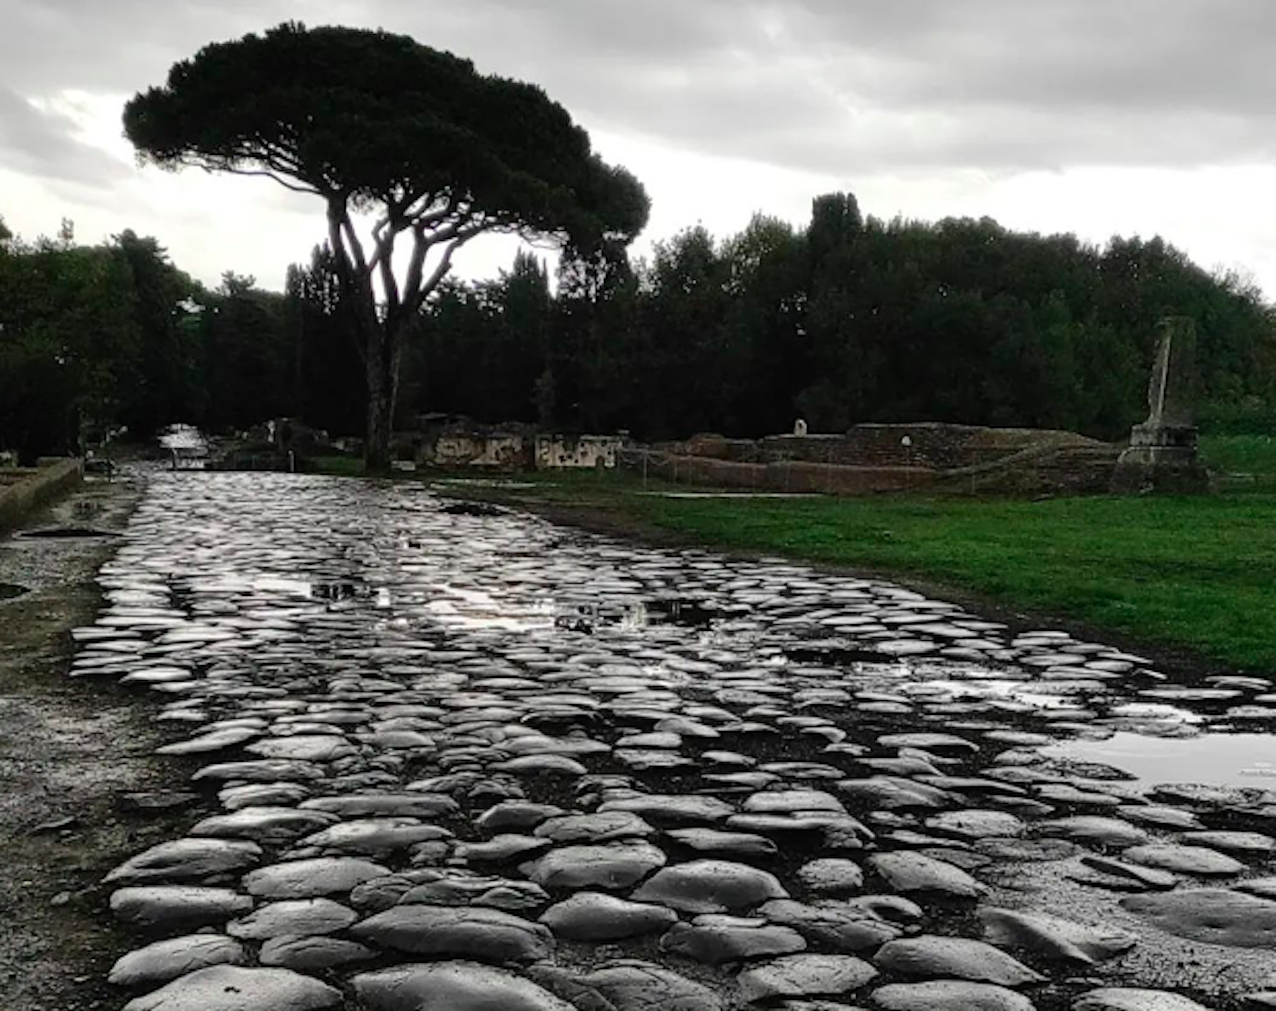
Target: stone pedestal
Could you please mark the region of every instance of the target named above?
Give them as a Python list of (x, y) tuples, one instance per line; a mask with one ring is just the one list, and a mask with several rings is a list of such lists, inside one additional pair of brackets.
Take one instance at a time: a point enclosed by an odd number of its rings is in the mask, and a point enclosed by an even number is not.
[(1192, 420), (1196, 381), (1195, 370), (1195, 329), (1191, 319), (1178, 317), (1163, 320), (1149, 388), (1149, 417), (1145, 422), (1133, 426), (1129, 446), (1120, 454), (1112, 479), (1112, 491), (1118, 493), (1144, 492), (1197, 493), (1209, 490), (1208, 474), (1197, 455), (1198, 431)]

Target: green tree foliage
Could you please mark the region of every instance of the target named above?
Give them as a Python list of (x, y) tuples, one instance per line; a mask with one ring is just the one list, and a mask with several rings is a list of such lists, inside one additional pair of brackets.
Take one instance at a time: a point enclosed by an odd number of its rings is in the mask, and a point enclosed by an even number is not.
[[(213, 44), (171, 69), (166, 85), (133, 97), (125, 109), (125, 132), (143, 156), (164, 167), (198, 166), (210, 170), (271, 177), (291, 189), (317, 195), (326, 205), (329, 249), (358, 335), (366, 368), (368, 415), (366, 462), (372, 470), (387, 467), (403, 346), (424, 303), (447, 275), (456, 249), (480, 234), (497, 230), (551, 236), (588, 251), (608, 240), (631, 240), (646, 223), (649, 202), (639, 182), (623, 169), (609, 166), (591, 152), (588, 135), (536, 86), (477, 73), (470, 62), (389, 33), (341, 28), (313, 29), (291, 23), (232, 42)], [(365, 246), (354, 217), (360, 211), (372, 216), (371, 242)], [(410, 243), (407, 261), (396, 266), (394, 254), (400, 236)]]
[[(758, 215), (742, 233), (717, 242), (704, 228), (691, 228), (656, 246), (650, 263), (606, 265), (599, 257), (564, 260), (551, 310), (547, 351), (533, 360), (514, 329), (502, 328), (507, 296), (501, 285), (454, 285), (423, 313), (425, 363), (433, 386), (417, 407), (468, 413), (488, 421), (545, 417), (562, 428), (629, 428), (645, 438), (672, 438), (707, 429), (746, 437), (787, 430), (796, 416), (806, 417), (813, 430), (837, 431), (857, 422), (921, 420), (1070, 429), (1119, 439), (1146, 412), (1146, 384), (1159, 318), (1184, 314), (1196, 320), (1207, 417), (1250, 418), (1270, 409), (1276, 390), (1276, 351), (1272, 315), (1253, 284), (1233, 275), (1212, 277), (1163, 240), (1116, 239), (1099, 249), (1070, 236), (1014, 233), (986, 219), (949, 219), (933, 224), (864, 218), (850, 193), (818, 197), (806, 230)], [(480, 392), (463, 348), (485, 340)], [(539, 412), (528, 409), (524, 391), (530, 375), (539, 381)], [(517, 384), (517, 397), (495, 394)]]
[(154, 238), (140, 238), (130, 229), (113, 238), (115, 248), (129, 267), (134, 315), (138, 330), (137, 385), (128, 398), (119, 418), (136, 436), (146, 437), (187, 412), (202, 416), (205, 405), (198, 344), (190, 327), (185, 325), (190, 310), (188, 302), (199, 290), (191, 278), (173, 266), (164, 250)]
[(365, 402), (362, 359), (353, 332), (348, 303), (342, 298), (342, 288), (331, 251), (326, 244), (314, 248), (309, 266), (292, 265), (287, 272), (285, 318), (295, 349), (296, 412), (311, 426), (335, 433), (350, 434), (358, 432), (364, 424)]
[(242, 427), (267, 419), (295, 415), (294, 348), (291, 329), (285, 326), (285, 297), (258, 289), (254, 277), (224, 273), (221, 286), (211, 295), (201, 316), (209, 402), (204, 424), (215, 430)]
[(258, 290), (251, 279), (228, 274), (219, 290), (209, 292), (173, 265), (157, 241), (127, 230), (100, 246), (77, 246), (68, 221), (57, 238), (27, 243), (11, 237), (0, 248), (0, 448), (14, 448), (28, 462), (39, 456), (73, 452), (123, 426), (133, 438), (146, 438), (173, 422), (195, 423), (216, 431), (249, 427), (266, 419), (292, 413), (297, 405), (294, 364), (298, 356), (298, 332), (286, 325), (288, 304), (283, 297)]
[(421, 335), (405, 369), (405, 404), (433, 411), (501, 416), (507, 420), (528, 421), (536, 419), (536, 382), (550, 356), (551, 296), (545, 267), (534, 255), (519, 252), (510, 271), (502, 273), (498, 280), (471, 285), (445, 284), (440, 290), (433, 311), (421, 320)]
[[(1272, 315), (1252, 283), (1237, 275), (1211, 276), (1161, 240), (1117, 239), (1098, 249), (1066, 236), (1015, 234), (986, 219), (920, 223), (863, 218), (852, 196), (836, 194), (818, 199), (806, 229), (759, 215), (740, 233), (719, 241), (699, 227), (657, 245), (650, 261), (631, 263), (622, 240), (567, 252), (552, 282), (541, 259), (523, 252), (498, 279), (471, 284), (446, 279), (418, 314), (405, 360), (400, 424), (434, 411), (491, 421), (528, 421), (574, 431), (630, 430), (649, 439), (681, 437), (701, 429), (748, 437), (786, 430), (798, 415), (825, 432), (863, 421), (920, 420), (1067, 428), (1116, 439), (1145, 414), (1147, 374), (1160, 317), (1180, 313), (1196, 320), (1207, 423), (1232, 431), (1271, 431), (1276, 399), (1276, 352)], [(365, 422), (366, 390), (353, 310), (330, 247), (316, 247), (307, 265), (291, 267), (283, 296), (261, 291), (252, 279), (228, 272), (215, 290), (207, 290), (172, 264), (158, 242), (127, 231), (98, 246), (77, 246), (68, 227), (58, 239), (0, 242), (0, 448), (18, 448), (25, 458), (65, 451), (121, 423), (140, 436), (178, 420), (224, 433), (288, 415), (336, 434), (355, 434)]]
[(24, 459), (75, 448), (83, 428), (99, 428), (118, 417), (122, 402), (137, 385), (141, 335), (132, 300), (131, 267), (116, 246), (72, 247), (63, 239), (26, 245), (15, 241), (0, 251), (0, 443), (16, 449)]

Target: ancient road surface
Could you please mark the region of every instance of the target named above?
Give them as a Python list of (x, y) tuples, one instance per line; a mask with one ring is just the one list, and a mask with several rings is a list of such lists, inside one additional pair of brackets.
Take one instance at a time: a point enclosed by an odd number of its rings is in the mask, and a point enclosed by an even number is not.
[[(176, 474), (155, 476), (117, 556), (100, 573), (107, 601), (95, 625), (78, 630), (74, 676), (118, 680), (161, 698), (166, 755), (200, 799), (184, 835), (140, 852), (110, 873), (110, 911), (136, 938), (110, 974), (128, 1011), (493, 1011), (711, 1011), (740, 1008), (1014, 1011), (1033, 1008), (1148, 1011), (1275, 1005), (1276, 949), (1276, 798), (1273, 687), (1263, 679), (1221, 677), (1175, 687), (1139, 658), (1050, 631), (1018, 632), (887, 583), (818, 573), (797, 565), (621, 545), (563, 530), (536, 519), (451, 505), (416, 486), (288, 476)], [(1191, 771), (1209, 786), (1157, 786), (1156, 769), (1135, 779), (1087, 752), (1117, 743), (1137, 758), (1149, 748), (1198, 747)], [(132, 805), (167, 810), (181, 798), (133, 796)]]

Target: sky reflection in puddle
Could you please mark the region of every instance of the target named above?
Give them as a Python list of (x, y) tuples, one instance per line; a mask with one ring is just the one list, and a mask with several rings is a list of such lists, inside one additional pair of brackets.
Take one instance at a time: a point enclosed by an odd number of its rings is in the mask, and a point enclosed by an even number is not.
[(1131, 774), (1144, 784), (1189, 783), (1220, 786), (1276, 788), (1276, 737), (1262, 733), (1206, 734), (1189, 738), (1161, 738), (1119, 731), (1105, 740), (1075, 740), (1043, 748), (1040, 752), (1044, 757), (1110, 765)]

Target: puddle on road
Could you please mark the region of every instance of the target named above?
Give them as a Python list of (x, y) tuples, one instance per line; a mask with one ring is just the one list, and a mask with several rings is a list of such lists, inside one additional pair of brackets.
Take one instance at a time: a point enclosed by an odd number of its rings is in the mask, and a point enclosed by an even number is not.
[(17, 536), (22, 539), (50, 539), (73, 538), (112, 538), (120, 536), (117, 532), (87, 527), (72, 527), (53, 527), (30, 530), (21, 532)]
[(29, 588), (16, 584), (0, 582), (0, 601), (12, 599), (29, 592)]
[(554, 627), (569, 631), (592, 632), (603, 626), (614, 626), (627, 631), (637, 631), (649, 626), (670, 625), (700, 631), (708, 630), (716, 622), (747, 614), (747, 608), (721, 607), (708, 600), (670, 597), (626, 602), (592, 602), (555, 605)]
[(1105, 740), (1077, 740), (1040, 749), (1043, 756), (1080, 762), (1108, 764), (1127, 772), (1142, 784), (1190, 783), (1215, 786), (1276, 788), (1276, 736), (1257, 733), (1205, 734), (1195, 737), (1161, 738), (1119, 731)]

